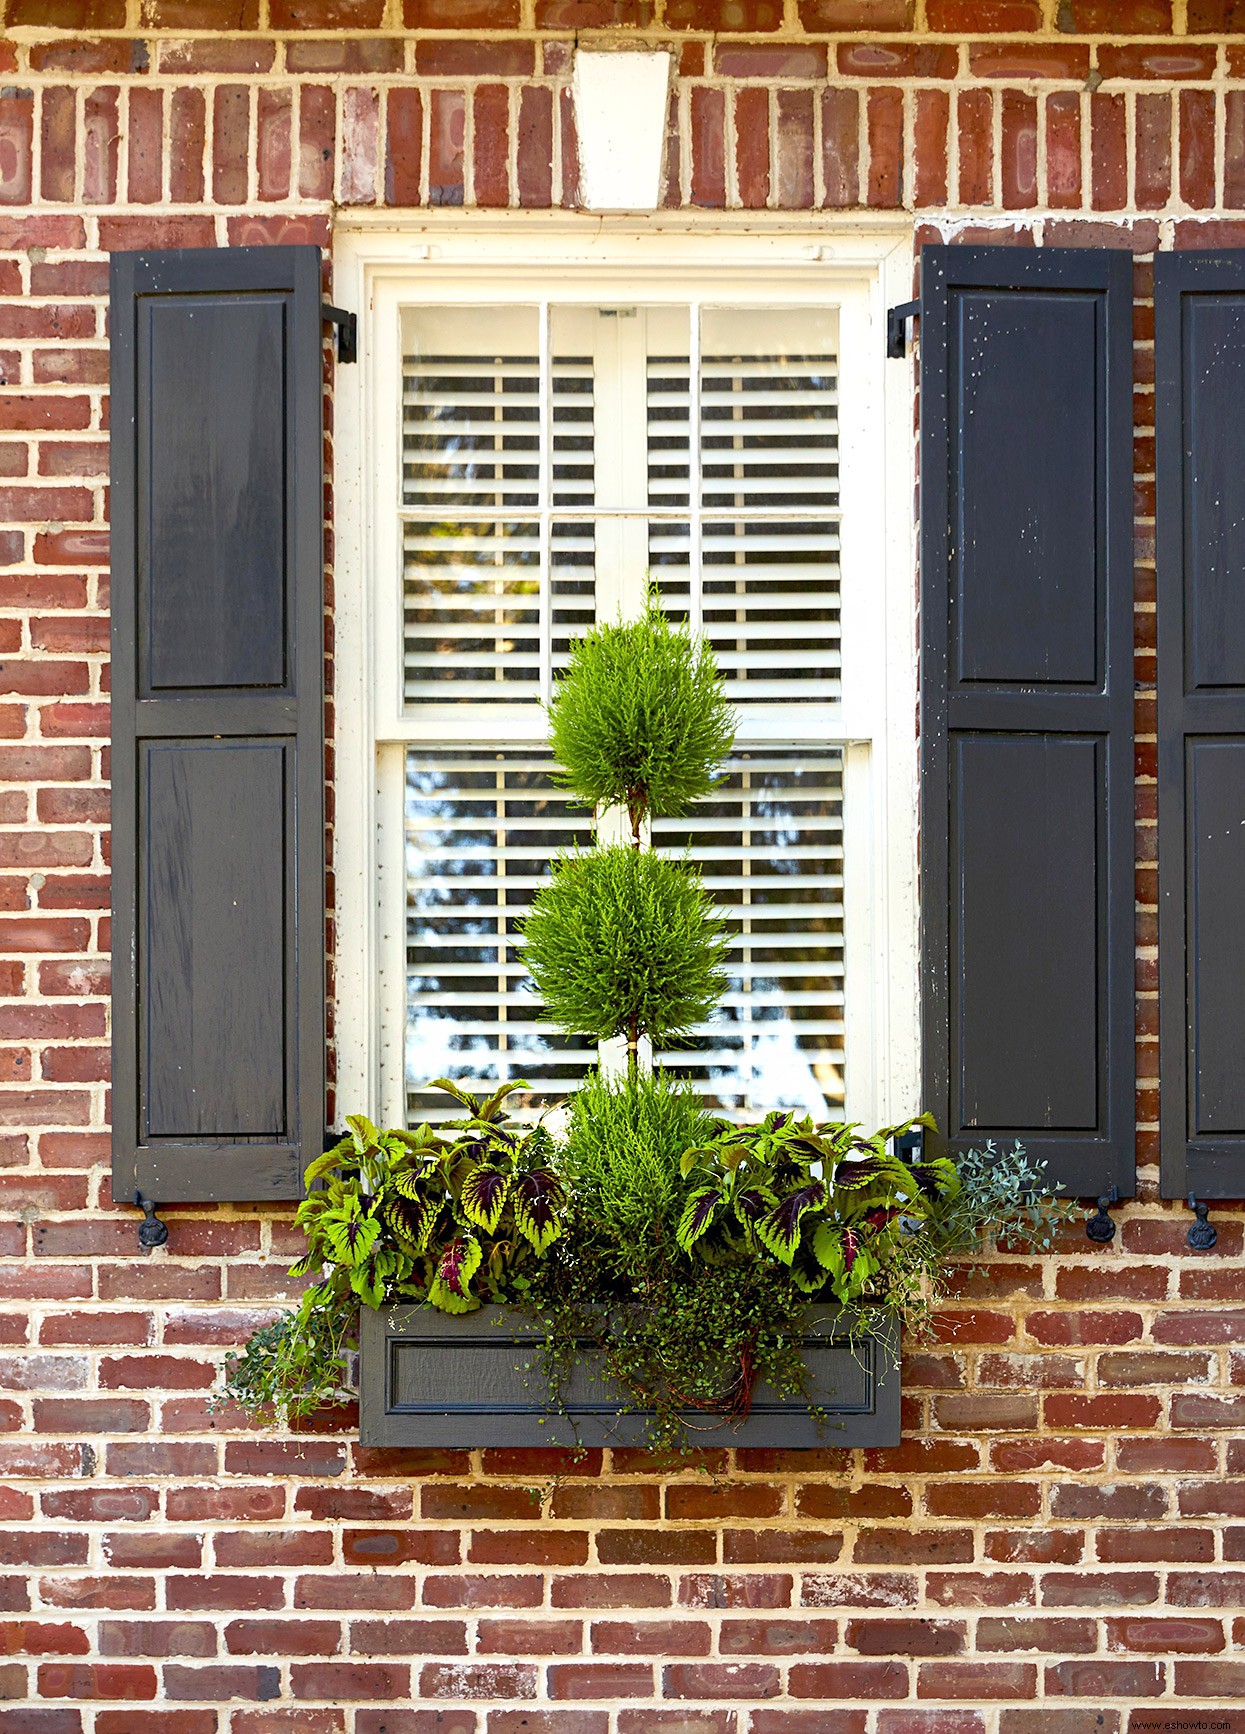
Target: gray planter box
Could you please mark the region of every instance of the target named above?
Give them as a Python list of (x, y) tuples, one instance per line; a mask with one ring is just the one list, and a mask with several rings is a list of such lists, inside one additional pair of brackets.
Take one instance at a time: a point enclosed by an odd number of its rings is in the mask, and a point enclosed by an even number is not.
[[(576, 1376), (567, 1395), (566, 1417), (544, 1407), (539, 1362), (541, 1334), (523, 1315), (494, 1306), (454, 1319), (426, 1307), (363, 1310), (360, 1350), (360, 1442), (369, 1446), (447, 1447), (642, 1444), (645, 1418), (622, 1413), (586, 1355), (582, 1376)], [(815, 1306), (805, 1344), (813, 1396), (829, 1417), (819, 1425), (804, 1404), (785, 1400), (763, 1384), (757, 1387), (749, 1417), (737, 1423), (698, 1413), (689, 1418), (706, 1445), (781, 1447), (877, 1447), (897, 1445), (900, 1439), (899, 1375), (891, 1345), (870, 1336), (844, 1341), (840, 1308)]]

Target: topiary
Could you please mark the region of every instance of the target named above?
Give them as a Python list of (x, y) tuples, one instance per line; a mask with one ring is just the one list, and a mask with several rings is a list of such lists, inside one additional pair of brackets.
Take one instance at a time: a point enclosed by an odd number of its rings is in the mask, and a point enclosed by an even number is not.
[(686, 626), (674, 627), (659, 606), (651, 603), (641, 620), (597, 627), (573, 643), (568, 666), (549, 707), (550, 746), (561, 767), (554, 778), (591, 807), (626, 806), (637, 844), (645, 817), (678, 816), (717, 785), (721, 765), (733, 746), (736, 716), (725, 698), (712, 652), (705, 642), (694, 642)]
[(550, 879), (538, 890), (523, 924), (523, 959), (545, 1004), (544, 1017), (567, 1030), (599, 1041), (626, 1034), (630, 1069), (634, 1071), (640, 1034), (660, 1046), (679, 1039), (712, 1013), (727, 984), (722, 965), (730, 942), (726, 927), (691, 866), (622, 843), (561, 856), (554, 862)]

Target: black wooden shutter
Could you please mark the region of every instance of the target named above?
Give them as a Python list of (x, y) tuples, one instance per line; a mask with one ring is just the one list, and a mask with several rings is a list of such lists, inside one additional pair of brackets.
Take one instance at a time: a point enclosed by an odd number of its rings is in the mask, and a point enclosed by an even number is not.
[(298, 1197), (303, 1166), (322, 1146), (324, 1119), (324, 996), (321, 258), (314, 246), (113, 254), (111, 279), (112, 553), (113, 1193), (131, 1203), (136, 1188), (157, 1202)]
[(1157, 681), (1158, 778), (1161, 1181), (1163, 1196), (1238, 1197), (1245, 1195), (1245, 374), (1245, 251), (1164, 255), (1155, 259), (1158, 676)]
[(921, 853), (925, 1102), (954, 1151), (1020, 1140), (1075, 1196), (1134, 1191), (1131, 258), (1112, 252), (929, 247), (921, 257), (922, 776)]

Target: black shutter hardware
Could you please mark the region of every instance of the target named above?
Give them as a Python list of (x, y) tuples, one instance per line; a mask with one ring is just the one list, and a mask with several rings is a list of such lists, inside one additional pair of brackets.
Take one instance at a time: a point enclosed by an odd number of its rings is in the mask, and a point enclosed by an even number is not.
[(156, 1243), (155, 1201), (260, 1200), (301, 1197), (303, 1167), (318, 1153), (324, 1125), (323, 501), (320, 251), (311, 246), (113, 254), (111, 268), (113, 803), (113, 1195), (144, 1210), (143, 1245)]
[(337, 338), (336, 358), (339, 364), (353, 364), (357, 362), (357, 314), (324, 302), (321, 309), (322, 321), (335, 325)]
[(1133, 824), (1132, 319), (1131, 259), (1115, 252), (933, 246), (921, 257), (921, 850), (924, 1101), (953, 1152), (1020, 1141), (1074, 1197), (1129, 1197), (1135, 1189)]

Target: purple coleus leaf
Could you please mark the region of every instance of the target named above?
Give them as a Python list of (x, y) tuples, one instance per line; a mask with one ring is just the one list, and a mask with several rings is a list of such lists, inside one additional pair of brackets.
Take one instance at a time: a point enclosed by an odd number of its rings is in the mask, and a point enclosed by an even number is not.
[(517, 1176), (514, 1181), (511, 1197), (515, 1225), (538, 1254), (543, 1253), (563, 1232), (560, 1212), (565, 1202), (565, 1191), (552, 1171), (542, 1168), (530, 1170)]
[(774, 1206), (774, 1199), (770, 1194), (758, 1188), (744, 1188), (736, 1192), (733, 1201), (733, 1208), (740, 1221), (752, 1226)]
[(503, 1211), (510, 1185), (510, 1177), (497, 1167), (482, 1164), (471, 1171), (463, 1181), (460, 1200), (464, 1212), (472, 1222), (489, 1234), (495, 1232)]
[(470, 1236), (457, 1236), (446, 1244), (437, 1256), (436, 1271), (429, 1289), (429, 1302), (446, 1313), (461, 1313), (477, 1309), (480, 1303), (478, 1298), (470, 1292), (470, 1282), (482, 1262), (482, 1248), (477, 1240)]
[(819, 1180), (794, 1190), (756, 1222), (756, 1232), (763, 1244), (785, 1264), (790, 1265), (800, 1241), (803, 1219), (808, 1212), (824, 1205), (826, 1198), (826, 1185)]
[(685, 1251), (690, 1251), (699, 1239), (708, 1231), (724, 1201), (722, 1191), (717, 1187), (712, 1186), (698, 1189), (692, 1192), (683, 1211), (676, 1235), (679, 1246)]

